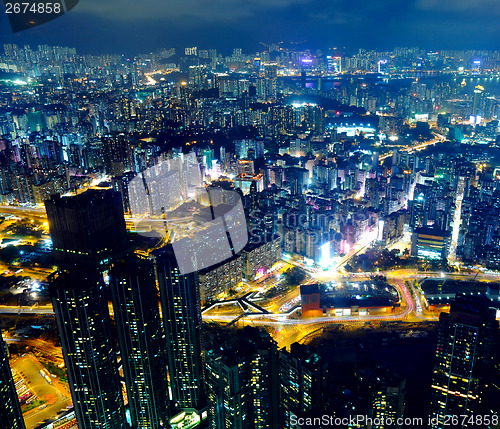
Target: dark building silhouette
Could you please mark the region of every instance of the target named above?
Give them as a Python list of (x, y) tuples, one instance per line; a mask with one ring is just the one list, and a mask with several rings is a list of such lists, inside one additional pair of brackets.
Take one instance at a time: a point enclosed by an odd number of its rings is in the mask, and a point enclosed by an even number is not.
[(16, 391), (8, 358), (8, 353), (6, 345), (1, 336), (1, 331), (0, 334), (0, 428), (5, 429), (24, 429), (25, 425)]
[(128, 256), (118, 260), (113, 266), (110, 272), (110, 281), (114, 313), (117, 329), (132, 425), (141, 429), (166, 427), (168, 423), (169, 411), (167, 368), (164, 344), (165, 339), (162, 329), (154, 273), (151, 262), (134, 256)]
[(125, 418), (122, 391), (119, 379), (117, 358), (111, 333), (111, 324), (105, 292), (105, 285), (101, 274), (97, 268), (87, 268), (83, 270), (73, 270), (61, 273), (52, 281), (50, 286), (53, 305), (70, 387), (79, 429), (116, 429), (125, 427)]
[(156, 271), (160, 294), (164, 331), (165, 331), (169, 373), (174, 405), (179, 409), (191, 408), (200, 411), (205, 405), (202, 349), (201, 344), (201, 309), (199, 289), (198, 272), (182, 275), (181, 274), (171, 245), (168, 245), (151, 253)]
[[(488, 414), (488, 392), (494, 365), (494, 349), (498, 334), (498, 323), (495, 310), (490, 308), (490, 301), (483, 298), (459, 295), (451, 305), (449, 313), (441, 313), (440, 317), (434, 371), (431, 387), (431, 417), (436, 419), (432, 428), (445, 428), (444, 415), (461, 415), (472, 416), (482, 414)], [(474, 427), (466, 422), (460, 421), (459, 427)]]
[(125, 241), (125, 223), (120, 193), (109, 190), (90, 190), (74, 196), (65, 196), (55, 195), (45, 202), (51, 238), (56, 258), (58, 262), (65, 265), (76, 264), (101, 264), (108, 260), (114, 251), (120, 250)]
[(108, 309), (106, 289), (102, 274), (108, 267), (113, 255), (120, 250), (125, 242), (125, 224), (120, 194), (112, 190), (89, 190), (81, 194), (62, 197), (57, 194), (45, 202), (50, 232), (57, 261), (62, 268), (50, 281), (50, 291), (77, 419), (80, 429), (112, 429), (125, 427), (125, 417), (122, 390), (119, 378), (117, 358), (114, 339), (111, 333), (111, 322)]

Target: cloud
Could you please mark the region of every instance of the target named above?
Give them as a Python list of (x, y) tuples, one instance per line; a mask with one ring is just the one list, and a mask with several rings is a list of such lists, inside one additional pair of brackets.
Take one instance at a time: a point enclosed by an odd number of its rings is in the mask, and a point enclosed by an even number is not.
[(78, 13), (86, 13), (93, 14), (101, 18), (124, 22), (129, 21), (134, 22), (163, 19), (167, 21), (182, 19), (195, 19), (205, 21), (232, 21), (251, 17), (268, 10), (283, 8), (293, 5), (308, 3), (313, 0), (249, 0), (244, 2), (240, 0), (166, 0), (147, 0), (143, 1), (131, 0), (89, 0), (79, 4)]
[(228, 52), (236, 46), (248, 51), (262, 49), (259, 42), (290, 41), (308, 41), (302, 46), (312, 48), (323, 48), (337, 46), (350, 48), (389, 49), (395, 46), (419, 46), (431, 49), (496, 49), (500, 35), (498, 20), (500, 13), (500, 0), (250, 0), (246, 2), (236, 0), (82, 0), (75, 9), (56, 21), (16, 35), (3, 34), (5, 42), (15, 43), (71, 45), (86, 53), (121, 52), (129, 55), (170, 46), (181, 48), (188, 45), (221, 49)]
[(458, 13), (471, 12), (476, 15), (477, 14), (491, 15), (492, 14), (500, 14), (500, 2), (497, 0), (455, 0), (451, 1), (435, 0), (417, 0), (415, 4), (416, 9), (431, 12), (443, 12)]
[(347, 25), (352, 27), (363, 23), (364, 21), (360, 15), (356, 14), (343, 12), (339, 10), (334, 10), (327, 12), (323, 11), (321, 12), (314, 12), (310, 14), (310, 18), (318, 22), (323, 22), (329, 25), (335, 25), (339, 26), (343, 25)]

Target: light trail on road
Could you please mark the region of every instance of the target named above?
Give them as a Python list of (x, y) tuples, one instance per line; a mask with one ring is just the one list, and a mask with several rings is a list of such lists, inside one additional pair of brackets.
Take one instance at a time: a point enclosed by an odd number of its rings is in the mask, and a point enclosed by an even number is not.
[(450, 265), (451, 265), (455, 262), (457, 242), (458, 242), (461, 220), (462, 203), (464, 195), (465, 185), (465, 178), (461, 176), (459, 182), (457, 186), (457, 193), (455, 206), (455, 210), (453, 222), (452, 236), (451, 241), (450, 252), (448, 260)]
[[(416, 145), (417, 146), (408, 146), (400, 150), (400, 152), (407, 152), (411, 153), (413, 151), (420, 151), (425, 149), (430, 146), (446, 141), (446, 137), (437, 133), (433, 134), (439, 138), (436, 138), (436, 139)], [(389, 152), (388, 154), (383, 155), (379, 157), (379, 161), (382, 161), (389, 157), (393, 156), (393, 152)]]

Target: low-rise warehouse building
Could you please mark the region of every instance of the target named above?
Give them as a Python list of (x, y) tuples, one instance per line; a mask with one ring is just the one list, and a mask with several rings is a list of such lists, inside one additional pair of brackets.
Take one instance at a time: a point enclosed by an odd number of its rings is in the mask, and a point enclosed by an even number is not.
[(400, 305), (400, 300), (398, 292), (394, 287), (385, 282), (377, 280), (368, 280), (370, 281), (337, 283), (321, 284), (314, 284), (302, 285), (300, 289), (302, 317), (340, 316), (361, 315), (365, 315), (375, 312), (380, 313), (387, 312), (391, 312)]
[(426, 278), (420, 284), (422, 302), (429, 311), (444, 310), (454, 301), (456, 296), (460, 294), (474, 296), (489, 298), (492, 302), (492, 307), (500, 308), (500, 297), (499, 290), (500, 284), (496, 283), (490, 283), (475, 281), (468, 281), (445, 279), (436, 279)]

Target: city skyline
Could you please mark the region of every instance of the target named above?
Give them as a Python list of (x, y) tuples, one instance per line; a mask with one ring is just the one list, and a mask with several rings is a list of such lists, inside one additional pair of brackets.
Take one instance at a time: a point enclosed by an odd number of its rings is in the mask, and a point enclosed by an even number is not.
[(35, 28), (15, 34), (11, 33), (6, 14), (0, 16), (0, 38), (4, 43), (33, 44), (60, 44), (63, 40), (87, 54), (121, 53), (132, 55), (148, 50), (160, 49), (166, 45), (179, 47), (183, 44), (212, 46), (227, 51), (235, 45), (250, 50), (258, 50), (260, 42), (275, 43), (280, 40), (294, 43), (306, 41), (310, 44), (309, 48), (347, 47), (353, 49), (361, 48), (387, 50), (394, 46), (406, 45), (440, 49), (494, 49), (499, 38), (499, 30), (496, 21), (500, 14), (498, 3), (492, 0), (471, 1), (467, 0), (446, 4), (432, 0), (405, 1), (387, 0), (374, 4), (359, 0), (352, 2), (315, 0), (277, 1), (269, 2), (254, 0), (244, 4), (232, 1), (207, 3), (199, 0), (174, 4), (153, 0), (140, 7), (130, 0), (128, 4), (119, 1), (102, 3), (90, 0), (81, 0), (75, 8), (63, 16)]
[[(345, 428), (384, 429), (395, 426), (428, 429), (483, 426), (494, 429), (499, 422), (500, 370), (500, 49), (470, 49), (457, 38), (458, 49), (430, 50), (411, 46), (372, 50), (367, 41), (358, 49), (321, 49), (312, 38), (307, 44), (264, 43), (251, 50), (234, 35), (224, 44), (196, 43), (178, 33), (180, 47), (163, 39), (160, 50), (138, 39), (138, 55), (88, 55), (87, 46), (106, 47), (101, 34), (77, 44), (69, 34), (61, 44), (5, 42), (0, 50), (0, 327), (7, 349), (0, 346), (0, 396), (9, 398), (0, 407), (0, 419), (31, 429), (225, 429)], [(483, 11), (471, 12), (469, 0), (442, 6), (431, 0), (420, 0), (404, 4), (388, 1), (375, 13), (375, 4), (332, 3), (344, 7), (346, 24), (331, 25), (336, 31), (351, 25), (346, 37), (368, 39), (373, 28), (362, 23), (369, 18), (383, 30), (371, 37), (374, 43), (390, 30), (377, 15), (394, 8), (389, 20), (412, 27), (405, 17), (432, 16), (477, 24)], [(306, 23), (293, 31), (305, 31), (318, 0), (255, 2), (243, 7), (227, 2), (226, 25), (251, 25), (253, 19), (275, 19), (274, 30), (292, 38), (281, 26), (287, 11)], [(80, 4), (61, 18), (14, 37), (45, 32), (88, 15), (105, 16), (109, 6), (91, 2)], [(202, 6), (186, 15), (181, 8), (198, 5), (196, 0), (174, 9), (183, 19), (208, 31), (221, 23), (217, 2), (209, 13)], [(117, 13), (111, 20), (133, 35), (129, 14), (155, 28), (149, 9), (142, 7)], [(497, 5), (485, 0), (490, 16), (496, 16)], [(419, 32), (431, 29), (426, 20), (419, 22)], [(464, 411), (467, 421), (452, 418)]]

